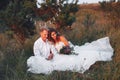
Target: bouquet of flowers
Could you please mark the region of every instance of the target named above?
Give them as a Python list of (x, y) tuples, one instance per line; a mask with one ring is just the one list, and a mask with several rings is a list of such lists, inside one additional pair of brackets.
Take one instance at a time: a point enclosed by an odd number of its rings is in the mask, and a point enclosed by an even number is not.
[(68, 46), (65, 46), (60, 49), (60, 54), (69, 54), (67, 55), (72, 54), (72, 50), (74, 49)]

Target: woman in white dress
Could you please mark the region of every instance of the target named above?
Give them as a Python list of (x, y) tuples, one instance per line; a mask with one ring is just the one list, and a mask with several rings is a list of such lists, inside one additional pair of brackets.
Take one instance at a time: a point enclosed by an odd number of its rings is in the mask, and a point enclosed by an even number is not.
[(51, 28), (49, 28), (48, 39), (51, 43), (52, 44), (53, 44), (58, 52), (58, 53), (62, 53), (61, 52), (60, 50), (64, 48), (69, 51), (66, 52), (66, 53), (63, 51), (64, 53), (63, 54), (69, 54), (70, 52), (70, 50), (69, 49), (70, 47), (70, 45), (68, 41), (64, 36), (59, 34), (55, 29)]
[[(111, 61), (112, 59), (113, 53), (113, 49), (110, 44), (109, 39), (109, 37), (105, 37), (97, 40), (90, 43), (86, 43), (86, 44), (80, 46), (76, 45), (69, 44), (67, 40), (66, 40), (64, 36), (59, 36), (55, 30), (51, 29), (49, 33), (49, 36), (51, 36), (49, 40), (53, 42), (54, 43), (50, 45), (54, 45), (56, 49), (58, 52), (59, 53), (55, 54), (53, 60), (48, 61), (46, 60), (41, 61), (41, 59), (39, 59), (39, 57), (36, 58), (32, 56), (33, 57), (31, 57), (27, 60), (27, 64), (29, 68), (28, 71), (30, 71), (30, 72), (38, 74), (39, 73), (48, 74), (55, 70), (59, 71), (63, 71), (70, 70), (68, 71), (83, 73), (90, 68), (90, 66), (96, 62), (97, 61)], [(76, 54), (78, 55), (74, 55), (70, 54), (70, 55), (59, 54), (60, 50), (61, 49), (65, 46), (68, 46), (73, 47), (73, 51), (72, 52)]]

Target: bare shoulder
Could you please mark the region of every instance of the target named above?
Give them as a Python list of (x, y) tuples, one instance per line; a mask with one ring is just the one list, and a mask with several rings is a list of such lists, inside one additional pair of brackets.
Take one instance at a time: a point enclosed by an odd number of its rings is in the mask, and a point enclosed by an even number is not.
[(60, 40), (62, 41), (67, 39), (63, 36), (60, 36)]
[(60, 40), (66, 45), (64, 46), (68, 46), (69, 45), (68, 41), (64, 36), (60, 36)]

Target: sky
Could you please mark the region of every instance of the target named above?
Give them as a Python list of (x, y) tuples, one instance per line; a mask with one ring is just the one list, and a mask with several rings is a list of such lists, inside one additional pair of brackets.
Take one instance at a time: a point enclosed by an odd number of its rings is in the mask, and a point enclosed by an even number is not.
[(103, 2), (101, 1), (110, 1), (108, 0), (79, 0), (78, 4), (79, 2), (79, 4), (86, 3), (98, 3), (99, 1)]
[[(101, 1), (110, 1), (108, 0), (78, 0), (78, 4), (89, 3), (98, 3), (99, 1), (103, 2)], [(38, 3), (43, 3), (45, 1), (43, 0), (37, 0), (37, 3), (36, 2), (38, 9), (40, 6), (39, 7)], [(73, 0), (68, 0), (70, 4)]]

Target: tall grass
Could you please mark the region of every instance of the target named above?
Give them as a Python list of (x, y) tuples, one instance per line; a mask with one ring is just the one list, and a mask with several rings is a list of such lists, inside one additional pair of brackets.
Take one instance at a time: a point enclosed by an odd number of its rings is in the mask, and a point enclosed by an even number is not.
[[(97, 62), (93, 65), (91, 66), (89, 70), (88, 70), (83, 74), (78, 73), (69, 71), (55, 71), (52, 73), (48, 75), (40, 74), (34, 74), (27, 72), (27, 67), (26, 62), (29, 57), (33, 55), (33, 44), (35, 40), (39, 37), (38, 35), (34, 35), (34, 36), (26, 40), (25, 44), (24, 45), (20, 45), (13, 37), (10, 37), (6, 34), (0, 34), (0, 80), (119, 80), (120, 78), (120, 28), (114, 28), (114, 26), (110, 24), (108, 18), (106, 18), (106, 14), (103, 14), (103, 12), (100, 12), (84, 9), (82, 10), (81, 10), (76, 14), (77, 18), (76, 22), (72, 25), (72, 30), (63, 32), (68, 40), (70, 40), (73, 44), (82, 45), (87, 42), (91, 42), (97, 39), (107, 36), (110, 38), (110, 43), (114, 50), (114, 53), (113, 60), (108, 62)], [(88, 13), (92, 15), (95, 19), (96, 20), (94, 24), (88, 28), (83, 25), (82, 22), (84, 21), (85, 15), (83, 14), (88, 14)], [(96, 15), (93, 15), (94, 14)]]
[[(110, 37), (110, 40), (111, 44), (115, 51), (114, 52), (113, 60), (109, 62), (97, 62), (93, 65), (91, 66), (89, 70), (88, 70), (83, 74), (73, 72), (69, 71), (55, 71), (51, 74), (47, 75), (41, 74), (34, 74), (27, 72), (27, 68), (26, 63), (27, 59), (32, 55), (33, 55), (32, 47), (34, 42), (37, 37), (35, 37), (35, 36), (30, 39), (26, 40), (25, 45), (21, 46), (18, 47), (18, 45), (16, 41), (12, 39), (11, 40), (6, 37), (5, 35), (3, 36), (2, 37), (3, 41), (0, 45), (2, 45), (0, 49), (3, 59), (2, 57), (0, 60), (0, 80), (119, 80), (120, 76), (120, 47), (119, 42), (120, 44), (120, 39), (119, 34), (120, 36), (120, 30), (113, 28), (109, 29), (109, 31), (108, 32), (108, 28), (104, 28), (104, 27), (99, 29), (97, 28), (91, 28), (88, 30), (87, 30), (82, 27), (78, 30), (79, 29), (74, 29), (71, 35), (69, 35), (69, 39), (71, 37), (72, 42), (75, 44), (79, 43), (77, 44), (81, 45), (88, 41), (90, 41), (89, 42), (97, 39), (101, 37), (108, 36)], [(78, 34), (82, 34), (83, 35), (78, 35)], [(6, 48), (4, 47), (5, 45), (6, 47)], [(89, 34), (86, 33), (88, 32)], [(74, 36), (74, 40), (73, 38)], [(7, 52), (6, 50), (7, 48)], [(13, 44), (14, 43), (16, 44)], [(10, 45), (7, 45), (8, 44)], [(19, 49), (16, 49), (17, 48)]]

